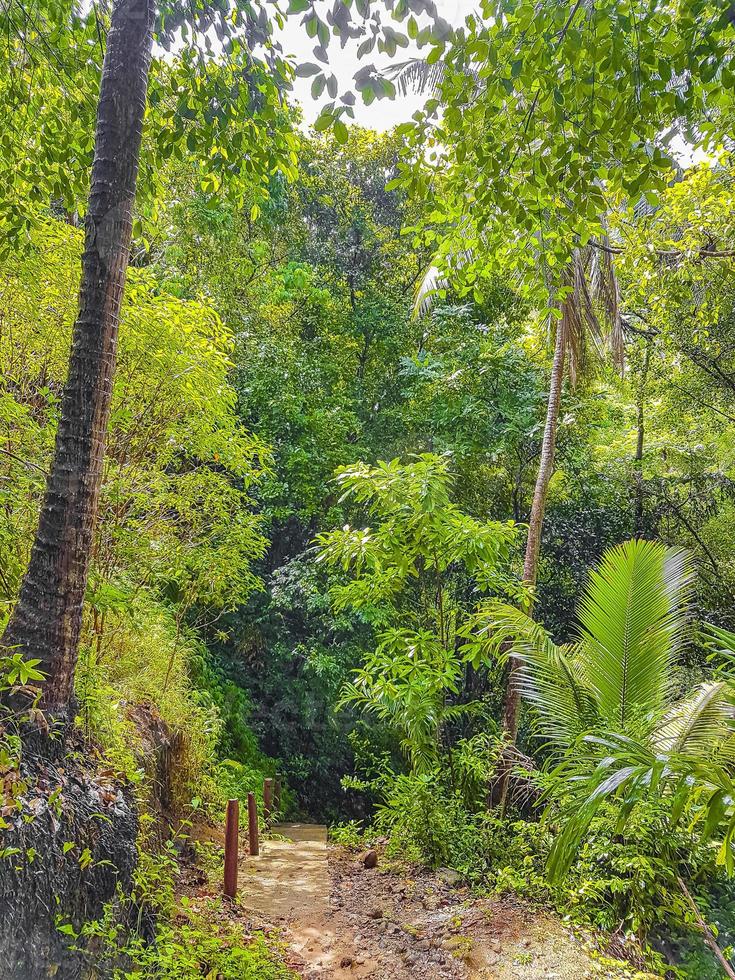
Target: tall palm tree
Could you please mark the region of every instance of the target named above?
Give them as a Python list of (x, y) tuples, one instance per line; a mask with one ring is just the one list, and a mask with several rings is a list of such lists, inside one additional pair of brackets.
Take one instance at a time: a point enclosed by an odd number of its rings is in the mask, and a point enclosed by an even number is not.
[(18, 600), (0, 642), (5, 648), (18, 648), (25, 657), (36, 659), (48, 676), (43, 692), (43, 705), (61, 721), (69, 715), (94, 524), (102, 475), (102, 466), (116, 356), (118, 325), (129, 257), (140, 150), (153, 39), (154, 7), (152, 0), (117, 0), (113, 7), (107, 40), (97, 112), (95, 147), (85, 232), (78, 316), (74, 327), (68, 377), (64, 390), (54, 455), (30, 560)]
[[(634, 540), (608, 550), (591, 576), (580, 603), (574, 640), (557, 646), (540, 625), (514, 606), (490, 601), (481, 612), (491, 654), (505, 650), (517, 663), (518, 690), (531, 706), (537, 735), (550, 745), (556, 765), (553, 796), (566, 799), (564, 824), (551, 853), (551, 873), (563, 875), (600, 804), (616, 796), (627, 811), (652, 792), (668, 802), (672, 829), (686, 809), (692, 819), (703, 818), (703, 832), (720, 840), (720, 860), (731, 872), (735, 871), (735, 678), (727, 670), (678, 697), (675, 684), (676, 668), (693, 631), (690, 612), (694, 579), (694, 566), (686, 551), (643, 540)], [(710, 627), (706, 629), (709, 645), (724, 666), (735, 661), (735, 634)]]

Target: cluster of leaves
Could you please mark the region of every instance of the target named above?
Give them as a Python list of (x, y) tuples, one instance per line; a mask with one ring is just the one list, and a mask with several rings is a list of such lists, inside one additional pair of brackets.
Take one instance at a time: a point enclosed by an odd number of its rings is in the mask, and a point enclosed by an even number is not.
[[(535, 880), (549, 841), (501, 866), (508, 826), (484, 812), (504, 745), (495, 737), (506, 640), (516, 642), (531, 722), (553, 745), (533, 755), (561, 763), (547, 787), (551, 819), (565, 822), (551, 855), (603, 926), (641, 932), (688, 916), (671, 876), (686, 863), (709, 874), (706, 840), (725, 838), (721, 858), (728, 866), (733, 830), (729, 677), (702, 679), (702, 645), (677, 645), (677, 614), (653, 549), (634, 588), (605, 558), (601, 575), (618, 601), (605, 603), (599, 576), (583, 603), (579, 642), (561, 647), (590, 564), (608, 546), (641, 532), (692, 547), (700, 560), (699, 600), (727, 626), (734, 586), (731, 417), (733, 385), (732, 185), (727, 155), (680, 178), (671, 138), (683, 132), (693, 148), (715, 150), (732, 119), (732, 25), (727, 5), (707, 1), (485, 2), (460, 28), (449, 27), (429, 0), (390, 3), (390, 25), (377, 4), (289, 0), (324, 66), (332, 40), (361, 41), (360, 57), (428, 47), (428, 58), (382, 72), (365, 64), (354, 86), (368, 104), (418, 80), (433, 89), (425, 108), (390, 138), (346, 128), (355, 102), (329, 69), (311, 63), (295, 68), (327, 102), (312, 140), (299, 137), (281, 94), (294, 73), (272, 36), (284, 15), (260, 5), (172, 4), (158, 10), (157, 39), (174, 53), (153, 60), (133, 269), (130, 276), (79, 680), (81, 719), (124, 773), (137, 769), (134, 732), (123, 705), (150, 701), (183, 737), (189, 774), (203, 775), (218, 749), (235, 761), (220, 772), (228, 790), (243, 794), (267, 764), (260, 750), (284, 755), (309, 807), (334, 810), (336, 776), (360, 756), (368, 790), (382, 799), (379, 823), (422, 858), (525, 887)], [(7, 605), (17, 593), (52, 447), (73, 309), (80, 240), (74, 230), (85, 194), (106, 13), (65, 3), (42, 4), (31, 19), (11, 0), (0, 13), (8, 60), (0, 88), (11, 111), (0, 144), (0, 226), (9, 244), (23, 231), (27, 251), (5, 258), (0, 283), (0, 594)], [(538, 455), (547, 359), (541, 306), (585, 301), (590, 322), (599, 313), (584, 278), (615, 254), (620, 281), (608, 295), (621, 343), (625, 327), (631, 378), (617, 378), (603, 365), (563, 405), (536, 607), (548, 632), (486, 598), (526, 599), (511, 575), (517, 524), (526, 518)], [(451, 304), (412, 319), (412, 293), (433, 251)], [(214, 670), (193, 629), (201, 624), (219, 662)], [(309, 542), (323, 529), (320, 566), (310, 564)], [(522, 843), (537, 832), (527, 823), (515, 825)], [(194, 925), (187, 944), (204, 949)]]
[[(515, 345), (523, 330), (521, 307), (503, 283), (483, 308), (442, 308), (422, 324), (412, 318), (412, 293), (424, 259), (401, 233), (411, 206), (397, 192), (384, 190), (400, 150), (400, 139), (353, 129), (344, 148), (325, 137), (304, 140), (300, 150), (300, 176), (291, 188), (275, 178), (256, 221), (246, 208), (204, 199), (188, 167), (172, 167), (172, 204), (151, 248), (157, 273), (180, 297), (193, 299), (204, 292), (236, 337), (234, 380), (241, 417), (272, 449), (272, 464), (254, 489), (274, 545), (261, 569), (267, 591), (253, 595), (241, 612), (223, 617), (208, 637), (230, 679), (250, 692), (250, 721), (266, 751), (285, 760), (290, 782), (314, 814), (335, 817), (344, 800), (338, 777), (353, 764), (346, 731), (371, 727), (378, 743), (383, 739), (374, 722), (358, 719), (354, 712), (333, 712), (340, 687), (371, 642), (371, 626), (349, 610), (337, 613), (326, 599), (333, 573), (310, 565), (309, 547), (317, 529), (345, 523), (349, 508), (332, 479), (336, 468), (415, 451), (447, 451), (461, 468), (457, 483), (458, 498), (489, 519), (512, 498), (515, 515), (522, 518), (536, 447), (524, 448), (525, 438), (536, 439), (542, 403), (536, 344)], [(489, 501), (486, 492), (492, 478), (498, 500)], [(351, 794), (348, 805), (364, 806)]]
[(572, 3), (487, 2), (446, 39), (433, 38), (426, 65), (441, 64), (425, 109), (400, 128), (410, 142), (424, 150), (403, 161), (396, 183), (427, 200), (422, 236), (437, 247), (441, 263), (450, 267), (467, 292), (482, 295), (484, 281), (505, 265), (527, 275), (532, 290), (555, 291), (562, 285), (559, 273), (568, 263), (575, 245), (606, 240), (610, 201), (622, 198), (634, 204), (643, 196), (655, 203), (677, 171), (669, 143), (681, 129), (694, 144), (718, 146), (732, 106), (731, 94), (724, 91), (721, 79), (731, 75), (732, 33), (728, 7), (700, 0), (680, 4), (637, 2)]
[(447, 724), (482, 709), (480, 702), (450, 703), (459, 697), (465, 668), (459, 641), (476, 597), (490, 590), (517, 593), (507, 570), (516, 529), (512, 523), (480, 522), (461, 512), (450, 499), (451, 483), (446, 458), (425, 454), (404, 465), (397, 460), (370, 468), (364, 464), (339, 472), (336, 480), (343, 490), (343, 500), (349, 498), (364, 506), (373, 525), (355, 529), (349, 525), (318, 537), (319, 560), (350, 573), (349, 581), (332, 586), (335, 608), (355, 610), (378, 629), (377, 646), (344, 690), (342, 702), (359, 705), (397, 732), (414, 773), (427, 771), (434, 767)]
[[(695, 568), (685, 552), (640, 539), (607, 551), (582, 596), (576, 640), (558, 647), (542, 627), (517, 608), (492, 596), (464, 612), (444, 580), (452, 564), (468, 559), (451, 530), (461, 520), (448, 499), (444, 461), (424, 456), (415, 463), (360, 467), (341, 475), (347, 491), (366, 504), (376, 527), (358, 530), (348, 527), (321, 537), (322, 557), (351, 571), (352, 581), (332, 589), (337, 605), (352, 606), (384, 628), (377, 647), (346, 688), (342, 699), (372, 713), (396, 732), (410, 768), (403, 774), (384, 756), (365, 781), (381, 795), (375, 826), (390, 833), (395, 847), (431, 864), (449, 863), (466, 874), (527, 892), (543, 879), (545, 895), (605, 929), (620, 928), (642, 940), (658, 925), (686, 931), (700, 922), (681, 876), (712, 876), (716, 867), (732, 868), (733, 680), (728, 672), (678, 692), (676, 671), (690, 634), (689, 608)], [(481, 703), (459, 699), (469, 687), (462, 665), (503, 662), (510, 655), (520, 662), (513, 679), (530, 705), (536, 732), (550, 748), (541, 780), (547, 802), (545, 854), (529, 853), (518, 868), (497, 865), (490, 839), (507, 826), (485, 809), (503, 752), (503, 741), (458, 740), (451, 724), (468, 714), (483, 717)], [(734, 635), (711, 627), (710, 641), (724, 665), (733, 658)], [(496, 551), (487, 557), (494, 574), (488, 577), (469, 566), (483, 591), (498, 585)], [(473, 545), (481, 547), (485, 534), (473, 527)], [(420, 588), (425, 569), (431, 577), (429, 589)]]
[[(268, 461), (267, 448), (243, 429), (235, 411), (236, 395), (228, 380), (233, 344), (230, 333), (213, 310), (197, 300), (183, 300), (161, 289), (149, 270), (132, 269), (125, 300), (111, 423), (77, 683), (80, 720), (87, 735), (101, 746), (109, 764), (139, 785), (144, 775), (138, 704), (171, 728), (178, 745), (178, 764), (172, 768), (174, 803), (200, 793), (218, 801), (220, 792), (212, 776), (212, 760), (218, 748), (243, 759), (259, 759), (245, 722), (246, 705), (241, 699), (234, 712), (238, 721), (224, 737), (223, 722), (232, 716), (229, 692), (213, 672), (194, 628), (244, 600), (260, 585), (253, 563), (265, 552), (266, 542), (250, 493)], [(5, 609), (14, 600), (32, 539), (45, 472), (51, 454), (75, 308), (75, 281), (81, 246), (81, 234), (69, 225), (49, 218), (31, 235), (31, 248), (6, 260), (0, 269), (1, 456), (0, 589)], [(34, 683), (40, 678), (16, 656), (8, 662), (12, 685)]]
[(292, 980), (296, 975), (286, 964), (272, 938), (260, 933), (245, 934), (241, 926), (225, 923), (217, 923), (215, 902), (203, 913), (183, 908), (176, 926), (164, 924), (157, 930), (155, 946), (140, 941), (126, 945), (124, 953), (130, 960), (130, 966), (113, 974), (117, 980), (132, 980), (136, 978), (155, 977), (161, 980), (195, 980), (210, 973), (226, 980)]

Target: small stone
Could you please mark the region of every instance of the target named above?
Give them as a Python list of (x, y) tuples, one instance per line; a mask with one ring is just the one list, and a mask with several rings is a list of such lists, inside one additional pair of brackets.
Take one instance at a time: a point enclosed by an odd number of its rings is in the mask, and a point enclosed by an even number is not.
[(449, 886), (456, 886), (461, 880), (461, 875), (455, 870), (450, 868), (442, 867), (437, 870), (437, 876)]
[(372, 849), (366, 852), (362, 857), (363, 866), (367, 869), (372, 869), (376, 867), (378, 862), (378, 855), (376, 850)]

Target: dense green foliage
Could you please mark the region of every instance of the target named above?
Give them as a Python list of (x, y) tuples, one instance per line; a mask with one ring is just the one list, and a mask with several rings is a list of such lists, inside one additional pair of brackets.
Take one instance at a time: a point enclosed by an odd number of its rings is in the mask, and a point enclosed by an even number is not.
[[(717, 977), (686, 888), (725, 949), (735, 938), (735, 633), (735, 188), (731, 155), (733, 23), (731, 5), (707, 1), (483, 2), (459, 29), (427, 17), (423, 0), (389, 4), (396, 27), (376, 26), (360, 47), (394, 59), (384, 72), (364, 65), (355, 81), (365, 103), (416, 87), (428, 97), (411, 121), (384, 135), (346, 124), (354, 104), (326, 65), (330, 35), (360, 34), (347, 4), (329, 15), (306, 0), (292, 0), (321, 63), (293, 69), (274, 44), (278, 19), (255, 7), (160, 8), (150, 86), (135, 225), (76, 683), (77, 734), (103, 769), (132, 784), (144, 819), (134, 902), (157, 913), (157, 945), (121, 929), (117, 906), (84, 930), (125, 977), (290, 976), (267, 936), (250, 937), (175, 893), (176, 836), (161, 846), (150, 816), (220, 818), (224, 798), (261, 790), (264, 774), (284, 773), (286, 811), (336, 823), (334, 838), (351, 847), (379, 834), (400, 858), (455, 869), (477, 888), (513, 891), (617, 937), (631, 956), (690, 978)], [(0, 5), (4, 50), (0, 86), (10, 118), (0, 152), (0, 625), (14, 606), (32, 545), (58, 423), (74, 319), (105, 15), (62, 2), (42, 5), (22, 31), (14, 4)], [(524, 543), (543, 446), (554, 342), (561, 337), (566, 357), (537, 578), (522, 577)], [(295, 74), (330, 99), (311, 133), (282, 94)], [(34, 667), (10, 651), (0, 659), (0, 692), (44, 682)], [(518, 739), (510, 738), (503, 714), (510, 667), (523, 701)], [(17, 771), (21, 740), (0, 726), (0, 776)], [(149, 761), (162, 737), (171, 753), (164, 787)], [(409, 37), (427, 57), (403, 63), (393, 58)], [(9, 778), (2, 803), (12, 808), (24, 784)], [(357, 3), (361, 18), (382, 5)]]

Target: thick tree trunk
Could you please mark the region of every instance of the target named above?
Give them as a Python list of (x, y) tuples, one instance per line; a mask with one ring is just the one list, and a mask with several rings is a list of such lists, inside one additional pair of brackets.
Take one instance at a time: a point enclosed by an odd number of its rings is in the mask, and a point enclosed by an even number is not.
[[(529, 522), (529, 529), (524, 562), (523, 582), (532, 589), (536, 584), (541, 537), (549, 483), (554, 470), (555, 446), (564, 374), (566, 338), (562, 320), (557, 326), (554, 354), (549, 389), (546, 420), (542, 444), (540, 461)], [(503, 728), (511, 743), (515, 742), (518, 724), (519, 695), (515, 681), (516, 664), (512, 662), (509, 673), (503, 715)], [(525, 611), (530, 615), (531, 611), (530, 605)]]
[(41, 705), (62, 722), (73, 703), (74, 677), (91, 548), (98, 502), (116, 356), (119, 317), (129, 256), (133, 211), (152, 46), (153, 0), (117, 0), (113, 9), (102, 73), (88, 211), (86, 219), (78, 318), (74, 327), (68, 377), (63, 395), (54, 458), (41, 509), (39, 526), (18, 600), (1, 642), (4, 647), (18, 648), (26, 658), (37, 658), (47, 675)]

